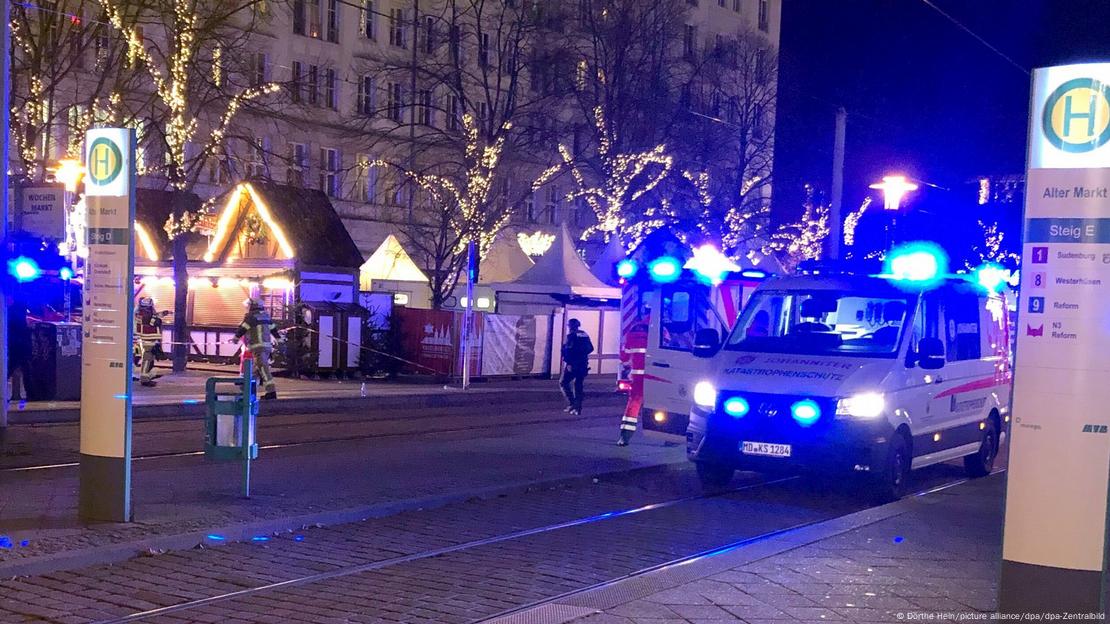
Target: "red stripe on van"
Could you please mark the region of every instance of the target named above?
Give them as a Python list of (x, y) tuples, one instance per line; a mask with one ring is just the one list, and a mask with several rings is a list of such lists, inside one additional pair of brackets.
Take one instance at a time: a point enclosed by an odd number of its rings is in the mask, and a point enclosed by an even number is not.
[(994, 375), (969, 382), (964, 384), (947, 389), (936, 395), (937, 399), (943, 398), (964, 392), (987, 389), (997, 386), (1005, 385), (1007, 380)]

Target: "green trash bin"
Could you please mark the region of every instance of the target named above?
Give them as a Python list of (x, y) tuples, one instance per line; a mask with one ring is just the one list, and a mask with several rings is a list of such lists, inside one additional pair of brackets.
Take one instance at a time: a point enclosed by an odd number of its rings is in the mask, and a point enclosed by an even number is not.
[(244, 363), (243, 377), (209, 378), (206, 384), (205, 456), (211, 459), (226, 461), (241, 461), (243, 465), (243, 495), (250, 497), (250, 462), (258, 457), (258, 445), (256, 439), (256, 427), (259, 404), (257, 396), (257, 381), (253, 378), (253, 364), (249, 360)]

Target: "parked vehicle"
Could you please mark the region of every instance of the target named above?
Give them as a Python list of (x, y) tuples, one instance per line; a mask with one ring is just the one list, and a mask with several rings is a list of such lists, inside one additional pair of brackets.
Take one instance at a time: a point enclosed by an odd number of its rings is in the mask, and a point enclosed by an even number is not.
[(927, 291), (907, 290), (891, 279), (825, 274), (774, 278), (757, 287), (738, 321), (723, 341), (712, 327), (698, 332), (693, 353), (704, 358), (703, 376), (692, 389), (693, 406), (686, 436), (688, 458), (696, 463), (699, 476), (707, 487), (727, 485), (736, 470), (773, 471), (802, 468), (828, 474), (860, 475), (880, 499), (893, 500), (904, 494), (909, 470), (961, 458), (970, 477), (991, 473), (1004, 423), (1008, 421), (1011, 380), (1010, 344), (1004, 298), (969, 281), (949, 278)]

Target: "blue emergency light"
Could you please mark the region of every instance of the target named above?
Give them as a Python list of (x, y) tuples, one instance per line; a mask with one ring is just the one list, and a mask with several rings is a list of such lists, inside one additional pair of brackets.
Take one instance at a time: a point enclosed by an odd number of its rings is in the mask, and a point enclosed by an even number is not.
[(998, 292), (1011, 280), (1011, 272), (1003, 267), (993, 263), (988, 263), (976, 268), (973, 272), (975, 282), (989, 292)]
[(791, 407), (791, 413), (794, 420), (803, 427), (808, 427), (814, 424), (821, 416), (821, 410), (819, 406), (815, 401), (809, 399), (805, 399), (794, 403)]
[(670, 256), (663, 256), (652, 261), (648, 266), (649, 272), (653, 280), (660, 283), (668, 283), (676, 281), (681, 276), (682, 267), (679, 260)]
[(59, 277), (64, 281), (68, 281), (73, 279), (74, 275), (73, 269), (67, 266), (63, 266), (59, 271)]
[(617, 263), (616, 268), (616, 273), (618, 277), (626, 279), (632, 278), (639, 271), (639, 266), (637, 262), (630, 258), (625, 258)]
[(892, 249), (885, 260), (883, 277), (916, 288), (930, 288), (945, 278), (948, 267), (947, 255), (940, 246), (930, 242), (922, 241), (908, 244)]
[(8, 272), (20, 283), (29, 282), (38, 279), (42, 274), (40, 267), (34, 260), (25, 256), (20, 256), (13, 259), (8, 262)]

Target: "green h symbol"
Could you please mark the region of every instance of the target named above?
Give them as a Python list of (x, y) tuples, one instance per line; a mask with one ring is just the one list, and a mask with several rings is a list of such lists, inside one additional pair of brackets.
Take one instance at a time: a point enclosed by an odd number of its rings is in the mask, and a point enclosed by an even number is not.
[[(111, 151), (106, 148), (98, 149), (94, 155), (97, 170), (106, 173), (110, 171), (111, 161)], [(1066, 110), (1065, 115), (1068, 114)]]
[(1067, 137), (1070, 133), (1071, 121), (1076, 120), (1087, 119), (1087, 137), (1095, 133), (1096, 95), (1093, 91), (1090, 97), (1087, 113), (1077, 113), (1072, 111), (1072, 95), (1067, 95), (1064, 99), (1064, 109), (1062, 135)]

